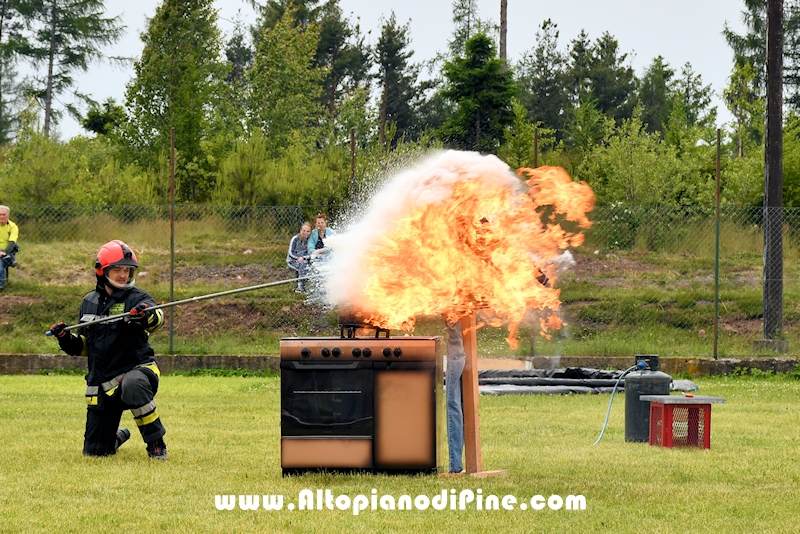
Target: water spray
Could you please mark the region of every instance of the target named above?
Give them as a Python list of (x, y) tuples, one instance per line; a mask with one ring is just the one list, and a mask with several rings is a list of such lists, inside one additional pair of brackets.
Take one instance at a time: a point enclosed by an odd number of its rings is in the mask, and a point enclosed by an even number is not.
[[(269, 287), (311, 279), (316, 277), (305, 276), (251, 286), (193, 297), (177, 301), (162, 304), (147, 308), (148, 311), (176, 306), (222, 296), (230, 295)], [(130, 312), (111, 315), (65, 327), (62, 331), (68, 331), (93, 325), (131, 318)], [(48, 330), (45, 334), (47, 337), (53, 334)]]
[(603, 427), (599, 436), (594, 445), (598, 444), (602, 438), (607, 427), (608, 422), (613, 401), (618, 386), (622, 379), (630, 372), (635, 370), (644, 371), (647, 367), (647, 362), (644, 360), (638, 360), (636, 365), (630, 367), (623, 372), (618, 379), (613, 388)]

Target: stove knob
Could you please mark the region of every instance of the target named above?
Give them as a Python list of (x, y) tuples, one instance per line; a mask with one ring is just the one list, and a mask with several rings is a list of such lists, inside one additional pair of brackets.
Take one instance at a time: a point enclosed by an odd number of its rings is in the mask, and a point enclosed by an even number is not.
[(389, 348), (384, 348), (382, 352), (383, 356), (386, 357), (390, 357), (391, 355), (391, 349)]
[(398, 347), (393, 350), (393, 353), (395, 357), (400, 358), (402, 355), (402, 349)]
[(352, 355), (355, 357), (360, 357), (361, 355), (361, 349), (359, 348), (353, 348), (352, 351)]
[(304, 358), (309, 358), (311, 355), (311, 350), (308, 348), (303, 348), (301, 351), (301, 356)]
[(332, 355), (337, 358), (341, 355), (341, 349), (337, 348), (334, 348), (332, 351)]
[(329, 348), (328, 349), (327, 347), (322, 349), (321, 353), (323, 357), (330, 357), (331, 352)]
[(363, 349), (362, 353), (365, 358), (367, 358), (371, 357), (372, 353), (372, 351), (369, 347)]

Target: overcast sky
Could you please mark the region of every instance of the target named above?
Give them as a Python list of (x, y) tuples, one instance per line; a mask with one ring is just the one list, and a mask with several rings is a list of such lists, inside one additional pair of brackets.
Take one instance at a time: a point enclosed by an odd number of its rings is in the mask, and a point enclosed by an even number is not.
[[(742, 32), (741, 12), (744, 6), (743, 0), (568, 0), (549, 2), (538, 0), (508, 0), (508, 57), (513, 62), (535, 45), (535, 33), (545, 19), (552, 19), (560, 31), (559, 45), (562, 50), (584, 29), (593, 41), (607, 31), (618, 40), (621, 53), (629, 53), (629, 62), (639, 77), (655, 56), (661, 55), (676, 72), (688, 61), (705, 82), (712, 85), (721, 123), (731, 118), (719, 97), (731, 71), (732, 54), (721, 33), (726, 22), (737, 32)], [(399, 23), (410, 22), (411, 47), (414, 51), (413, 61), (420, 62), (446, 50), (452, 27), (451, 19), (452, 5), (451, 0), (339, 0), (344, 14), (358, 20), (369, 44), (374, 44), (379, 36), (381, 20), (394, 12)], [(105, 50), (108, 56), (139, 57), (143, 45), (138, 35), (146, 29), (146, 18), (152, 16), (162, 0), (106, 0), (108, 16), (120, 16), (126, 27), (126, 34), (117, 44)], [(132, 68), (122, 68), (105, 63), (92, 66), (88, 73), (78, 77), (78, 88), (100, 102), (112, 96), (120, 103), (124, 101), (125, 86), (132, 77)], [(246, 0), (216, 0), (215, 4), (219, 10), (221, 30), (228, 35), (238, 14), (248, 23), (254, 18)], [(499, 22), (500, 0), (478, 0), (480, 18)], [(85, 131), (74, 121), (66, 116), (58, 127), (64, 140)]]

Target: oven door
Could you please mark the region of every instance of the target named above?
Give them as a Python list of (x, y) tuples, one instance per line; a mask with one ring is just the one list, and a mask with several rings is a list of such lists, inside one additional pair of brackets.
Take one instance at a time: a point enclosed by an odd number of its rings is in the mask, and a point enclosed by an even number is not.
[(286, 361), (281, 363), (281, 437), (372, 437), (374, 420), (373, 409), (373, 365), (371, 361), (340, 362), (314, 362)]

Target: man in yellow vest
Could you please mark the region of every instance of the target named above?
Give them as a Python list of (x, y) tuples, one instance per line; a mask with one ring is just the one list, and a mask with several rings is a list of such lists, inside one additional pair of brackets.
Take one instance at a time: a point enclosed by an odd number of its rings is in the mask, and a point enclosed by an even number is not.
[(0, 291), (3, 287), (5, 282), (5, 275), (8, 267), (14, 267), (18, 264), (15, 258), (15, 254), (19, 249), (17, 243), (19, 231), (17, 225), (13, 222), (9, 220), (10, 208), (4, 205), (0, 205)]

